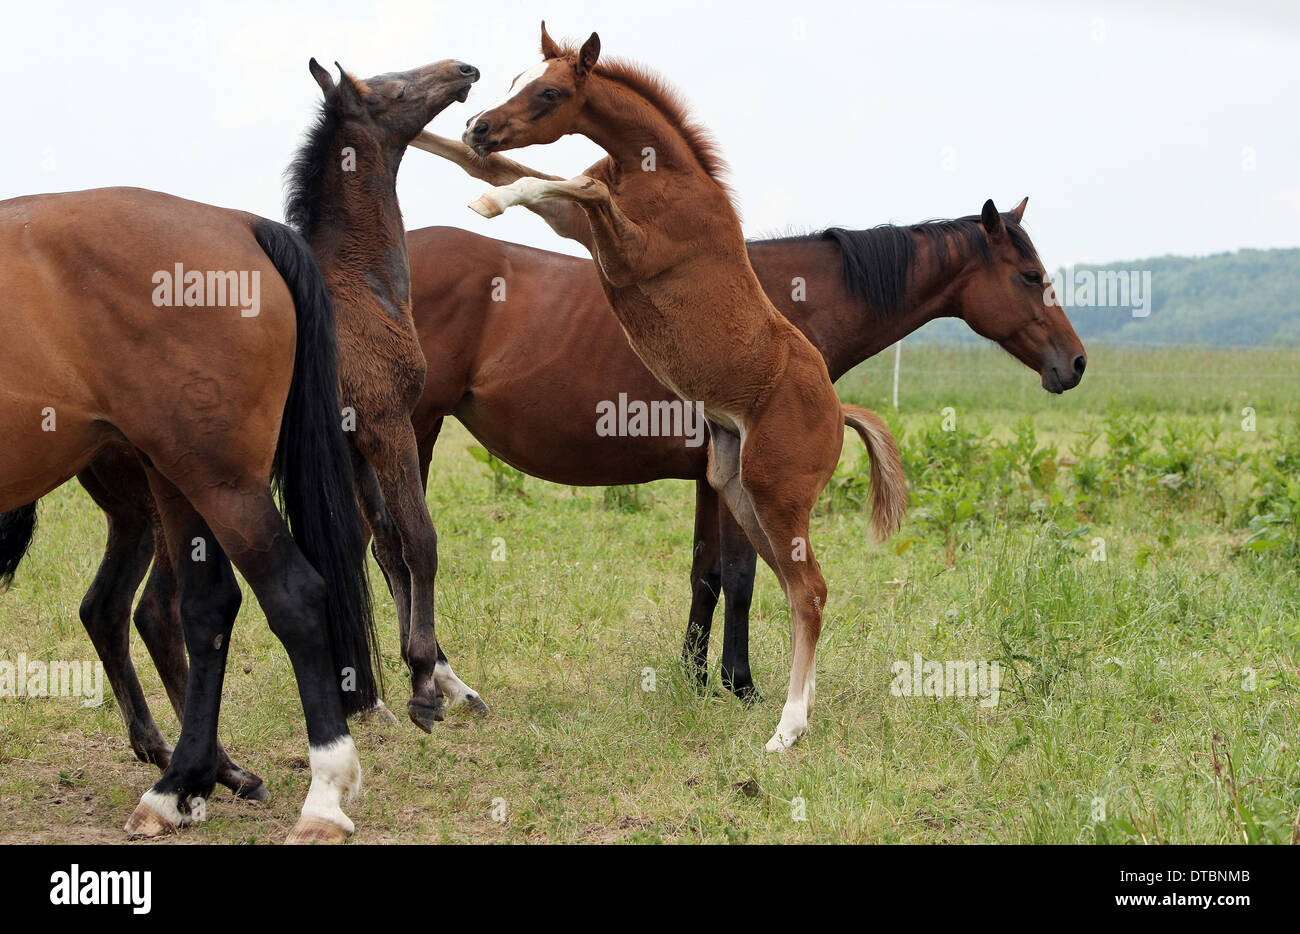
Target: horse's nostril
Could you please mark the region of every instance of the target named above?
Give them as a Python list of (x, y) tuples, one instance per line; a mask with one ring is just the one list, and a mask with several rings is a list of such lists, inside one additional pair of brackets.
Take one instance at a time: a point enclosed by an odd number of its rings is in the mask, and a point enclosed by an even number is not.
[(484, 136), (490, 131), (490, 125), (488, 121), (479, 119), (474, 125), (471, 132), (476, 136)]
[(1074, 358), (1073, 365), (1076, 375), (1082, 376), (1086, 367), (1086, 356), (1081, 354)]
[(466, 76), (478, 76), (478, 69), (471, 65), (462, 63), (459, 68), (460, 74)]

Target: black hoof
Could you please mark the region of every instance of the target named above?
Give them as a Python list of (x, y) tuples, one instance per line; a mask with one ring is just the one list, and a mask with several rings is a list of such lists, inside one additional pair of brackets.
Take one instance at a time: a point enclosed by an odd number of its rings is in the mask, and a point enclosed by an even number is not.
[(747, 706), (752, 706), (762, 701), (762, 696), (758, 691), (751, 680), (729, 682), (724, 680), (724, 686)]
[(431, 733), (434, 722), (441, 722), (445, 719), (445, 715), (441, 698), (438, 698), (432, 706), (413, 699), (408, 702), (408, 716), (414, 724), (426, 733)]
[(466, 703), (470, 709), (477, 717), (482, 718), (488, 716), (490, 709), (479, 695), (474, 694), (466, 695)]
[(246, 800), (258, 802), (266, 802), (269, 798), (269, 791), (267, 787), (260, 779), (256, 779), (255, 784), (249, 785), (245, 784), (233, 789), (232, 789), (236, 797)]

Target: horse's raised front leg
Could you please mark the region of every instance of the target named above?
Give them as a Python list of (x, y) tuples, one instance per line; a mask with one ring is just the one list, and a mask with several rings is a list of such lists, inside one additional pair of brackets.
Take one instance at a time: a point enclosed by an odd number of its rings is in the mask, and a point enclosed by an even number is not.
[[(505, 186), (525, 177), (559, 181), (563, 179), (525, 166), (496, 152), (482, 158), (461, 141), (443, 137), (424, 130), (409, 146), (437, 155), (454, 163), (471, 176), (495, 186)], [(577, 241), (590, 248), (591, 234), (590, 226), (581, 208), (572, 202), (547, 201), (528, 204), (528, 208), (540, 217), (560, 236)]]
[(486, 218), (496, 217), (509, 207), (516, 205), (531, 205), (552, 200), (573, 202), (581, 206), (588, 219), (594, 245), (592, 252), (607, 280), (616, 287), (626, 287), (654, 276), (678, 260), (678, 256), (659, 255), (650, 250), (650, 241), (645, 230), (627, 217), (612, 197), (607, 186), (599, 180), (584, 176), (578, 176), (565, 182), (523, 177), (510, 185), (491, 189), (469, 206)]

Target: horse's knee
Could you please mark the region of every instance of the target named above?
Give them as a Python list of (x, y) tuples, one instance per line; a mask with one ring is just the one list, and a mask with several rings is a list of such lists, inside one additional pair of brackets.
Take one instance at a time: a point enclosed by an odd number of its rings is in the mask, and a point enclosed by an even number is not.
[(198, 638), (188, 645), (190, 653), (224, 650), (226, 640), (242, 602), (242, 594), (233, 577), (227, 573), (221, 580), (206, 588), (194, 587), (183, 587), (180, 597), (179, 604), (182, 621), (187, 631), (195, 634)]
[(722, 575), (716, 548), (711, 548), (706, 541), (696, 541), (693, 557), (691, 573), (693, 581), (697, 587), (702, 586), (715, 596), (721, 592), (722, 580)]
[(287, 647), (323, 644), (324, 630), (320, 623), (324, 615), (327, 599), (326, 587), (321, 577), (312, 570), (298, 575), (293, 575), (263, 601), (263, 606), (271, 632)]

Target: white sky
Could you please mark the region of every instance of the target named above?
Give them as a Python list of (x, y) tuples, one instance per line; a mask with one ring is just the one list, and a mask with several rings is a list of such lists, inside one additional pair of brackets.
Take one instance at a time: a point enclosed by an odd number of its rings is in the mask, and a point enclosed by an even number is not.
[[(338, 61), (361, 77), (451, 57), (477, 65), (484, 74), (465, 105), (453, 104), (431, 128), (458, 137), (468, 116), (503, 94), (515, 74), (538, 60), (538, 21), (545, 15), (552, 36), (582, 39), (597, 29), (605, 54), (643, 61), (669, 78), (722, 143), (750, 236), (835, 224), (857, 227), (974, 213), (989, 196), (1004, 210), (1029, 194), (1027, 222), (1048, 266), (1300, 244), (1300, 4), (1276, 2), (900, 2), (585, 2), (314, 2), (62, 3), (7, 4), (3, 16), (6, 143), (0, 147), (0, 197), (110, 185), (135, 185), (282, 218), (282, 174), (320, 97), (306, 60)], [(433, 156), (412, 150), (404, 162), (398, 187), (408, 228), (444, 223), (560, 251), (579, 252), (522, 209), (488, 222), (466, 208), (484, 187)], [(590, 141), (572, 138), (514, 156), (554, 174), (575, 175), (601, 155)]]

